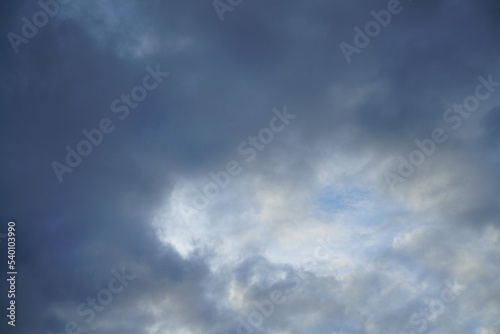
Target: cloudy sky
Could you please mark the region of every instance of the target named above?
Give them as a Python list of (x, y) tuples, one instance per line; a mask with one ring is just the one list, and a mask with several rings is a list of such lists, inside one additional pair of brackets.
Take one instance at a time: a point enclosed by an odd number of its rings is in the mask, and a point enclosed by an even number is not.
[(2, 1), (0, 27), (3, 37), (1, 63), (0, 163), (0, 233), (7, 233), (7, 223), (15, 220), (17, 241), (16, 326), (7, 325), (7, 240), (1, 235), (1, 333), (186, 334), (406, 334), (421, 333), (500, 334), (500, 150), (500, 5), (494, 0), (359, 0), (266, 1), (262, 0), (120, 0)]

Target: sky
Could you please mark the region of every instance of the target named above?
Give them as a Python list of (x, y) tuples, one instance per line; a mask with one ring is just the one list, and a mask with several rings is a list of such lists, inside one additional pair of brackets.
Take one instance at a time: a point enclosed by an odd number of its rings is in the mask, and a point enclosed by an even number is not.
[[(2, 333), (103, 334), (411, 334), (417, 333), (500, 334), (500, 83), (499, 2), (491, 0), (312, 0), (308, 1), (220, 0), (121, 0), (21, 0), (0, 3), (1, 57), (0, 140), (0, 297)], [(8, 297), (8, 232), (9, 222), (15, 222), (16, 256), (15, 297)], [(15, 319), (8, 308), (15, 300)]]

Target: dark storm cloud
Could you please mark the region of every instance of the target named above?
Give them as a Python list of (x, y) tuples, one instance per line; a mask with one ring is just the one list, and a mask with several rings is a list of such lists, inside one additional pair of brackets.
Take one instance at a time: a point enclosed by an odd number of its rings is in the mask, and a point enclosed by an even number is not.
[[(73, 311), (86, 297), (93, 296), (108, 283), (111, 270), (127, 267), (138, 278), (113, 302), (102, 316), (83, 329), (93, 333), (135, 333), (158, 329), (175, 332), (181, 328), (210, 333), (237, 332), (238, 317), (246, 318), (253, 302), (260, 302), (280, 284), (264, 280), (253, 284), (252, 275), (276, 275), (284, 269), (261, 256), (244, 258), (233, 273), (211, 272), (211, 250), (200, 250), (198, 256), (184, 258), (173, 248), (159, 242), (150, 222), (179, 178), (202, 178), (234, 157), (238, 143), (268, 124), (272, 108), (285, 106), (301, 120), (275, 141), (250, 170), (278, 180), (311, 180), (315, 162), (325, 149), (352, 155), (367, 151), (374, 152), (375, 163), (412, 151), (414, 138), (427, 138), (434, 127), (443, 125), (442, 114), (453, 103), (462, 101), (475, 87), (477, 76), (492, 74), (498, 79), (496, 8), (495, 2), (403, 1), (405, 9), (348, 65), (338, 45), (342, 41), (352, 42), (355, 26), (361, 26), (371, 19), (370, 11), (386, 8), (387, 1), (356, 3), (344, 1), (279, 2), (245, 1), (220, 22), (211, 2), (159, 1), (118, 3), (73, 0), (15, 55), (7, 38), (3, 39), (1, 145), (2, 221), (17, 220), (19, 228), (19, 333), (62, 332), (66, 321), (80, 320)], [(335, 278), (310, 276), (256, 333), (279, 331), (329, 333), (334, 330), (357, 333), (403, 328), (419, 300), (406, 304), (395, 296), (401, 291), (393, 285), (382, 298), (378, 294), (389, 279), (384, 273), (360, 272), (340, 284)], [(497, 225), (499, 185), (496, 177), (498, 130), (497, 106), (500, 96), (494, 96), (471, 122), (480, 124), (484, 131), (472, 142), (456, 138), (428, 163), (458, 176), (476, 175), (466, 187), (457, 178), (438, 197), (475, 190), (462, 198), (460, 209), (454, 201), (433, 202), (427, 211), (452, 223), (463, 222), (467, 226)], [(65, 159), (65, 145), (74, 146), (83, 138), (81, 130), (95, 128), (103, 117), (112, 119), (117, 128), (60, 184), (49, 164)], [(172, 74), (122, 123), (110, 109), (111, 102), (142, 82), (147, 67), (157, 65)], [(31, 1), (2, 3), (2, 35), (20, 30), (22, 16), (29, 17), (39, 7)], [(428, 240), (399, 254), (394, 260), (414, 264), (427, 258), (431, 273), (453, 273), (432, 260), (440, 256), (424, 251), (434, 243)], [(235, 309), (218, 300), (228, 298), (232, 280), (243, 286), (245, 301), (241, 309)], [(373, 315), (381, 324), (364, 324), (380, 303), (391, 305)], [(449, 257), (455, 243), (440, 250)], [(285, 171), (275, 174), (274, 166), (286, 166)], [(403, 187), (399, 194), (403, 197), (412, 191)], [(499, 298), (489, 297), (490, 304)], [(396, 305), (405, 304), (401, 312)]]

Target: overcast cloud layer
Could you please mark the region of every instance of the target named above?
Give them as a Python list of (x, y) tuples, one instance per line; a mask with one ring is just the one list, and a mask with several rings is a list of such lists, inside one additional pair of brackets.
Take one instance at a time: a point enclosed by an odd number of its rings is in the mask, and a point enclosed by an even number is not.
[[(8, 220), (17, 222), (17, 326), (7, 325), (6, 240), (1, 239), (1, 333), (184, 334), (303, 334), (411, 334), (415, 333), (500, 334), (500, 101), (500, 4), (496, 1), (451, 0), (303, 1), (59, 0), (3, 1), (0, 8), (2, 36), (0, 120), (1, 233), (6, 233)], [(36, 15), (47, 2), (52, 15)], [(29, 30), (34, 19), (43, 24)]]

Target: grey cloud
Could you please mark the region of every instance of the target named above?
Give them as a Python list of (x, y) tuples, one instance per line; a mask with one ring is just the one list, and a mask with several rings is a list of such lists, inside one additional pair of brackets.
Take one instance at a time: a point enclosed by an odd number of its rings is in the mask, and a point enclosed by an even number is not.
[[(441, 232), (424, 234), (398, 252), (380, 238), (381, 250), (375, 254), (362, 250), (365, 267), (342, 276), (310, 273), (255, 333), (333, 333), (370, 333), (403, 331), (409, 316), (423, 304), (426, 294), (439, 293), (441, 280), (459, 272), (466, 276), (469, 290), (432, 325), (434, 330), (469, 333), (492, 325), (498, 294), (492, 283), (498, 273), (492, 264), (498, 256), (498, 242), (490, 241), (484, 256), (471, 252), (486, 236), (498, 234), (498, 96), (494, 95), (486, 104), (433, 155), (412, 178), (390, 195), (377, 184), (390, 162), (415, 149), (413, 140), (427, 138), (434, 127), (444, 126), (443, 111), (473, 92), (479, 75), (495, 73), (498, 52), (495, 2), (403, 1), (405, 9), (348, 65), (337, 45), (343, 41), (352, 42), (354, 26), (361, 26), (371, 19), (370, 11), (385, 8), (387, 1), (352, 3), (344, 1), (279, 2), (245, 1), (220, 22), (210, 1), (195, 3), (167, 1), (84, 2), (73, 0), (16, 55), (5, 37), (2, 60), (1, 174), (2, 223), (13, 218), (19, 225), (19, 333), (59, 332), (67, 321), (77, 316), (71, 312), (87, 296), (95, 295), (109, 279), (110, 270), (124, 264), (137, 272), (137, 279), (86, 331), (96, 333), (179, 332), (236, 333), (239, 318), (245, 318), (254, 303), (267, 299), (272, 290), (288, 286), (277, 278), (292, 277), (298, 270), (293, 264), (274, 262), (266, 252), (267, 242), (300, 243), (300, 234), (332, 224), (334, 219), (322, 213), (307, 221), (310, 193), (322, 188), (330, 172), (317, 167), (332, 156), (351, 165), (335, 180), (340, 183), (369, 179), (382, 202), (402, 201), (404, 209), (384, 216), (385, 224), (430, 221), (442, 228)], [(152, 222), (183, 180), (202, 180), (238, 156), (236, 145), (268, 124), (272, 109), (285, 105), (299, 117), (232, 183), (204, 214), (218, 240), (207, 244), (200, 241), (191, 257), (160, 241)], [(77, 145), (83, 129), (95, 128), (103, 116), (112, 119), (117, 128), (60, 184), (49, 166), (53, 160), (63, 161), (66, 145)], [(122, 122), (109, 108), (112, 101), (141, 82), (146, 67), (158, 64), (172, 75)], [(275, 215), (260, 243), (242, 238), (250, 228), (248, 203), (274, 191)], [(34, 13), (36, 2), (2, 3), (1, 34), (20, 30), (20, 17)], [(237, 265), (218, 266), (228, 229), (245, 246)], [(407, 270), (432, 288), (409, 287), (409, 280), (393, 273)], [(228, 302), (233, 284), (243, 289), (241, 309)], [(466, 254), (483, 266), (479, 274), (463, 274), (476, 267), (463, 259)], [(194, 234), (198, 221), (185, 226), (185, 232)], [(366, 160), (361, 173), (352, 161)], [(292, 226), (293, 218), (305, 219)], [(471, 248), (459, 253), (463, 244)]]

